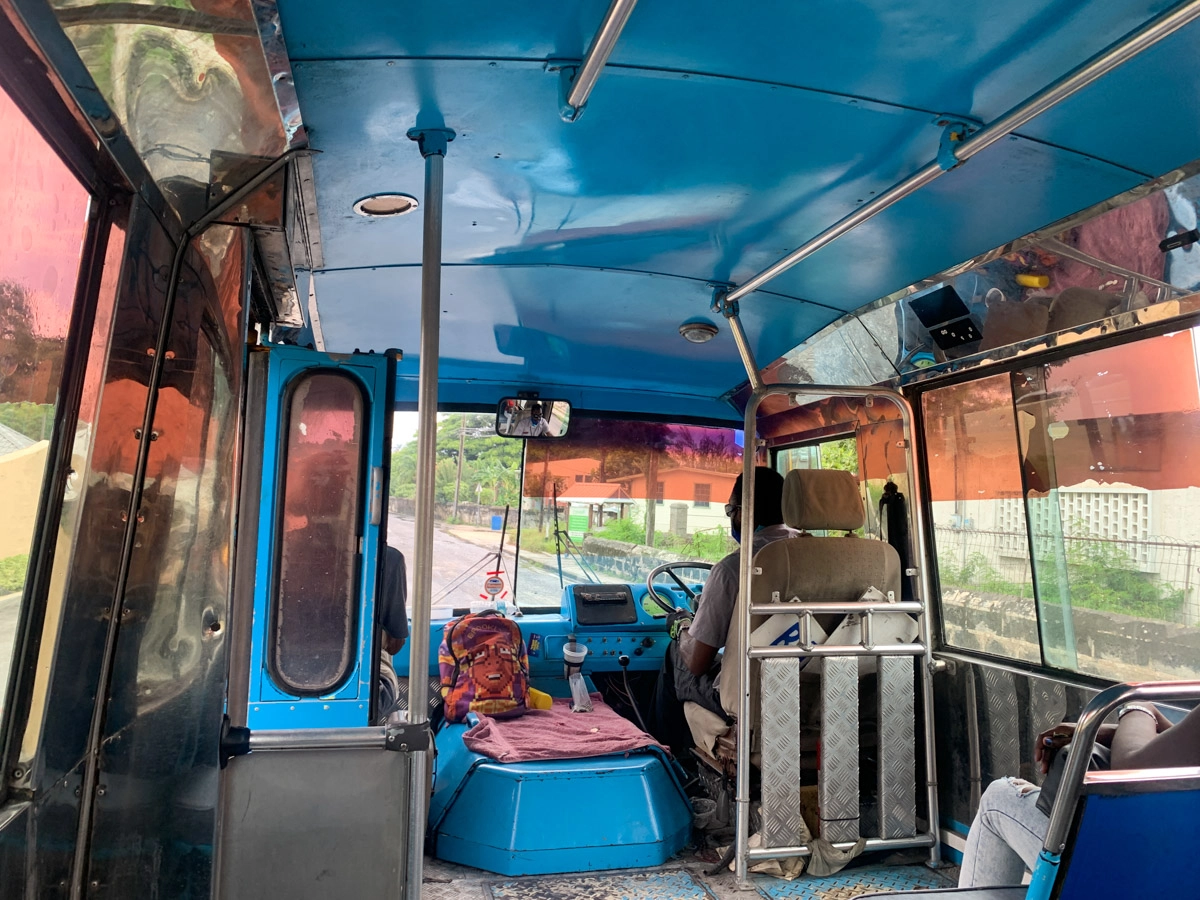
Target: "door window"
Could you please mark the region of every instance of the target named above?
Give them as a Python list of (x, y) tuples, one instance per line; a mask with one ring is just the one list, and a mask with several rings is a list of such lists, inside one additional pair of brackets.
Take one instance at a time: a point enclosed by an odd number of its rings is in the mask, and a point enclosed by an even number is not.
[(339, 687), (354, 667), (361, 552), (359, 526), (364, 477), (363, 446), (365, 401), (362, 389), (352, 376), (335, 371), (300, 376), (291, 388), (287, 402), (276, 578), (272, 614), (272, 671), (281, 686), (298, 695), (320, 695)]

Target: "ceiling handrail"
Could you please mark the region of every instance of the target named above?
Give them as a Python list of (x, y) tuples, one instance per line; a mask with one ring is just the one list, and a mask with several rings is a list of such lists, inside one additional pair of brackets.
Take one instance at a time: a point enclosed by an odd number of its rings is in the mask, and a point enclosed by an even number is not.
[[(724, 295), (724, 301), (734, 302), (762, 286), (812, 254), (880, 213), (1029, 122), (1036, 117), (1191, 22), (1200, 16), (1200, 0), (1185, 0), (1109, 46), (1034, 95), (969, 136), (965, 130), (952, 139), (953, 164), (947, 166), (937, 159), (891, 187), (800, 246), (790, 253)], [(964, 127), (955, 121), (946, 127)]]

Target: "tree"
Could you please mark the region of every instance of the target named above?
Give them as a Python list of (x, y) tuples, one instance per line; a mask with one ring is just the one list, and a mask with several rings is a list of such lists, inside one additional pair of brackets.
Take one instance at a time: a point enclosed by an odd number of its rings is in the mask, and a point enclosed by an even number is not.
[(819, 444), (821, 468), (839, 470), (857, 473), (858, 469), (858, 458), (856, 438), (846, 438), (827, 442)]
[[(495, 434), (493, 414), (439, 414), (435, 446), (436, 472), (436, 502), (453, 503), (456, 483), (460, 483), (460, 497), (475, 501), (474, 486), (478, 482), (486, 492), (479, 495), (498, 505), (517, 502), (523, 441), (500, 437)], [(415, 496), (417, 465), (417, 439), (393, 452), (390, 491), (391, 496), (411, 498)], [(460, 470), (459, 461), (460, 443), (462, 448), (462, 465)]]

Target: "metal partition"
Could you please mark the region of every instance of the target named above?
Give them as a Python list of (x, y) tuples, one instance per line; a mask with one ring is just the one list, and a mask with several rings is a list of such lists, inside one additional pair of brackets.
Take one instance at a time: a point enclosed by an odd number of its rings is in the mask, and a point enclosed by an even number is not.
[[(916, 732), (907, 749), (893, 744), (881, 762), (880, 802), (886, 799), (893, 815), (880, 815), (881, 835), (867, 840), (868, 849), (929, 846), (931, 865), (940, 862), (940, 847), (937, 840), (938, 800), (934, 744), (931, 630), (926, 608), (931, 589), (927, 567), (902, 574), (918, 576), (914, 602), (841, 604), (824, 602), (750, 604), (754, 570), (751, 554), (742, 554), (737, 609), (741, 635), (751, 635), (751, 615), (792, 614), (799, 615), (801, 641), (790, 647), (752, 648), (747, 636), (739, 659), (727, 661), (740, 667), (739, 722), (751, 721), (751, 660), (757, 658), (774, 662), (816, 656), (824, 658), (821, 701), (826, 715), (839, 721), (823, 724), (824, 749), (818, 790), (826, 839), (849, 847), (859, 836), (858, 743), (858, 656), (921, 660), (920, 679), (928, 826), (919, 834), (915, 827), (915, 795), (912, 811), (895, 809), (904, 793), (890, 778), (915, 754)], [(742, 508), (752, 512), (757, 449), (763, 444), (755, 438), (758, 407), (767, 396), (786, 394), (798, 398), (842, 397), (895, 404), (901, 417), (907, 478), (911, 493), (916, 560), (925, 560), (922, 495), (914, 467), (911, 406), (899, 393), (890, 390), (808, 385), (756, 385), (744, 414), (748, 449), (744, 456)], [(735, 871), (740, 884), (746, 884), (748, 860), (809, 855), (810, 848), (803, 844), (765, 846), (749, 850), (751, 743), (744, 734), (737, 747)], [(845, 646), (813, 645), (808, 638), (814, 613), (863, 613), (861, 644)], [(873, 645), (871, 630), (872, 615), (890, 613), (916, 613), (919, 625), (919, 641), (909, 644)], [(895, 694), (904, 690), (904, 677), (896, 665), (880, 667), (888, 676), (880, 694)], [(778, 672), (768, 675), (764, 664), (764, 686), (781, 680)], [(755, 366), (747, 348), (743, 353), (749, 372)], [(764, 766), (771, 755), (765, 746), (768, 734), (764, 727)], [(887, 711), (887, 719), (893, 723), (899, 712)], [(900, 834), (912, 821), (914, 828), (907, 834)], [(743, 526), (752, 534), (753, 520)]]
[(226, 771), (216, 895), (221, 900), (257, 900), (274, 896), (294, 900), (326, 900), (331, 897), (394, 898), (404, 896), (405, 856), (401, 851), (408, 842), (410, 754), (383, 749), (382, 729), (344, 729), (341, 743), (333, 749), (255, 749), (248, 755), (232, 759)]

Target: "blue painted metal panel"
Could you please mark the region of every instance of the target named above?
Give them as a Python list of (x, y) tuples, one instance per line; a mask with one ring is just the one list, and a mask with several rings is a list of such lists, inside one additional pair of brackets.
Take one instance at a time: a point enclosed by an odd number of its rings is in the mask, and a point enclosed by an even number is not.
[[(268, 407), (264, 425), (263, 469), (257, 550), (247, 723), (253, 729), (365, 726), (368, 722), (372, 666), (376, 635), (374, 605), (380, 526), (370, 524), (371, 468), (381, 466), (386, 473), (385, 436), (388, 432), (390, 385), (395, 382), (393, 362), (387, 354), (330, 355), (294, 347), (271, 346), (268, 373)], [(355, 661), (349, 677), (326, 697), (300, 697), (290, 693), (277, 682), (267, 666), (272, 604), (276, 571), (277, 529), (282, 446), (287, 427), (284, 399), (293, 380), (322, 369), (352, 374), (365, 396), (363, 441), (366, 449), (360, 502), (363, 542), (358, 591), (359, 601)]]
[[(662, 2), (636, 8), (584, 116), (571, 125), (558, 119), (558, 78), (544, 61), (581, 56), (607, 4), (600, 0), (561, 3), (382, 5), (353, 0), (334, 8), (283, 0), (281, 6), (305, 121), (311, 132), (327, 272), (317, 273), (318, 306), (328, 347), (416, 346), (421, 216), (369, 221), (351, 213), (353, 202), (375, 191), (423, 192), (422, 159), (403, 133), (411, 125), (450, 125), (459, 132), (446, 161), (443, 404), (487, 403), (512, 386), (554, 385), (578, 406), (732, 420), (721, 396), (745, 379), (728, 334), (703, 347), (685, 347), (674, 330), (686, 318), (707, 312), (711, 282), (742, 281), (937, 155), (940, 113), (991, 120), (1171, 4), (1168, 0), (1018, 0), (1002, 5), (944, 0), (765, 2), (747, 9), (713, 0)], [(758, 362), (767, 363), (846, 312), (1120, 192), (1200, 153), (1194, 133), (1200, 98), (1172, 87), (1200, 75), (1200, 26), (1192, 26), (858, 230), (813, 256), (741, 304)], [(417, 358), (408, 356), (398, 389), (402, 400), (413, 395)]]
[[(675, 395), (679, 415), (730, 420), (734, 411), (714, 398), (745, 377), (728, 325), (720, 316), (707, 316), (722, 332), (708, 344), (690, 344), (678, 335), (679, 324), (692, 317), (707, 315), (712, 292), (703, 282), (626, 273), (540, 267), (470, 266), (443, 270), (443, 311), (439, 394), (441, 404), (455, 402), (455, 384), (472, 383), (462, 391), (474, 402), (493, 402), (519, 385), (555, 385), (555, 395), (584, 408), (602, 408), (607, 395), (645, 394), (654, 411), (668, 412), (654, 395)], [(327, 346), (351, 349), (397, 344), (407, 351), (396, 369), (401, 380), (415, 386), (419, 365), (418, 345), (420, 267), (317, 273), (317, 296)], [(840, 313), (769, 295), (745, 304), (742, 323), (764, 358), (780, 355)], [(416, 391), (399, 389), (400, 400)]]
[[(437, 858), (507, 875), (520, 875), (651, 866), (663, 863), (683, 847), (691, 832), (691, 808), (665, 757), (653, 753), (534, 763), (502, 764), (487, 762), (474, 764), (436, 826), (434, 851)], [(439, 740), (439, 746), (455, 743), (455, 736)]]
[[(630, 655), (630, 671), (658, 671), (668, 641), (665, 616), (655, 617), (645, 609), (644, 603), (647, 591), (644, 585), (630, 584), (638, 617), (636, 624), (620, 626), (580, 626), (575, 618), (569, 588), (564, 592), (562, 613), (526, 615), (514, 618), (529, 649), (531, 675), (534, 680), (534, 686), (553, 694), (540, 679), (562, 679), (562, 647), (572, 633), (592, 651), (585, 665), (587, 672), (620, 672), (619, 657), (622, 653)], [(447, 619), (436, 619), (430, 622), (430, 646), (432, 650), (428, 675), (438, 676), (436, 652), (441, 643)], [(408, 674), (409, 648), (407, 643), (393, 659), (396, 671), (402, 675)], [(663, 586), (662, 590), (672, 593), (681, 605), (684, 601), (681, 593)]]
[[(1002, 5), (941, 0), (808, 0), (767, 0), (746, 6), (717, 1), (659, 2), (637, 7), (617, 44), (609, 65), (673, 69), (844, 93), (931, 111), (995, 117), (1079, 62), (1172, 5), (1172, 0), (1011, 0)], [(292, 59), (385, 58), (580, 59), (607, 7), (607, 0), (546, 4), (538, 0), (518, 0), (499, 6), (486, 0), (464, 0), (455, 4), (379, 4), (369, 0), (350, 0), (332, 7), (282, 0), (280, 6)], [(618, 107), (599, 89), (589, 103), (587, 115)]]

